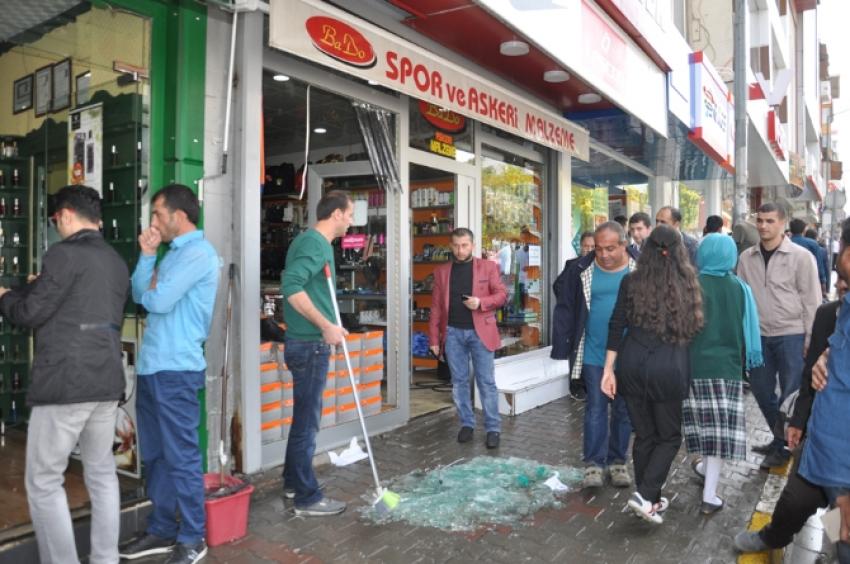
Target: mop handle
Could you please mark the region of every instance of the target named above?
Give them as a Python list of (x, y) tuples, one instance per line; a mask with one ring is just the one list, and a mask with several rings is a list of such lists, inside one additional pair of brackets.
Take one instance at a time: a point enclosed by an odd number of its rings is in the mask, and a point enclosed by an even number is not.
[[(345, 338), (342, 338), (342, 345), (343, 352), (346, 363), (349, 380), (351, 385), (359, 420), (367, 450), (374, 481), (379, 495), (382, 490), (372, 449), (363, 414), (360, 403), (359, 395), (356, 382), (354, 381), (353, 372)], [(332, 278), (329, 263), (326, 263), (324, 270), (330, 293), (336, 319), (338, 326), (342, 327), (342, 322), (336, 298), (336, 290)]]

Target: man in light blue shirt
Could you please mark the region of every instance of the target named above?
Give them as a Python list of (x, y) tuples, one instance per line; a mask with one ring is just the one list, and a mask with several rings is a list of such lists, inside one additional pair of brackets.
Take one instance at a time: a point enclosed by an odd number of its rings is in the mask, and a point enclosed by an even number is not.
[[(147, 522), (147, 532), (121, 550), (122, 558), (133, 559), (155, 554), (171, 553), (169, 564), (194, 564), (206, 555), (205, 532), (204, 487), (197, 429), (200, 416), (198, 392), (204, 388), (206, 366), (203, 345), (209, 334), (219, 277), (220, 264), (216, 251), (197, 228), (200, 211), (197, 197), (187, 186), (171, 184), (154, 195), (151, 226), (139, 235), (141, 254), (131, 280), (133, 300), (148, 310), (147, 322), (137, 366), (138, 380), (137, 410), (141, 454), (145, 470), (147, 491), (153, 507)], [(156, 268), (157, 250), (161, 242), (171, 243), (169, 250)]]

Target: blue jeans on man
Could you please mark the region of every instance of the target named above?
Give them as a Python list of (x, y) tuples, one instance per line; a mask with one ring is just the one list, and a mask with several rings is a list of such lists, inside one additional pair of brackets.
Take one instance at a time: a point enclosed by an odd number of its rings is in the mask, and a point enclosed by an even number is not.
[(475, 428), (475, 418), (472, 408), (470, 386), (469, 361), (471, 357), (477, 387), (484, 413), (485, 432), (500, 432), (501, 418), (498, 409), (498, 391), (495, 383), (494, 370), (494, 352), (487, 349), (481, 341), (474, 329), (464, 329), (448, 326), (445, 343), (445, 357), (451, 371), (454, 401), (462, 427)]
[(285, 342), (284, 355), (286, 364), (293, 377), (293, 419), (288, 437), (283, 474), (284, 486), (295, 491), (294, 503), (296, 507), (307, 507), (322, 500), (323, 496), (313, 469), (313, 461), (316, 445), (316, 435), (320, 426), (322, 399), (329, 367), (330, 346), (323, 342), (288, 339)]
[(152, 502), (152, 509), (147, 521), (147, 533), (165, 539), (176, 539), (179, 544), (195, 544), (201, 542), (205, 535), (205, 520), (203, 469), (198, 434), (200, 411), (198, 392), (205, 387), (205, 371), (163, 371), (139, 376), (137, 409), (140, 449), (146, 477), (147, 493)]
[[(613, 401), (602, 393), (601, 386), (603, 367), (584, 364), (582, 368), (582, 374), (587, 390), (584, 418), (583, 447), (583, 460), (586, 464), (605, 468), (614, 464), (625, 464), (628, 447), (632, 428), (625, 402), (622, 395), (618, 394)], [(609, 406), (611, 407), (610, 422), (609, 421)]]
[[(752, 392), (768, 425), (775, 436), (771, 446), (773, 450), (782, 450), (785, 445), (784, 437), (777, 433), (776, 425), (779, 418), (779, 408), (785, 399), (800, 387), (802, 371), (804, 366), (804, 348), (805, 336), (800, 334), (768, 337), (761, 337), (764, 362), (762, 366), (752, 369), (750, 373), (750, 384)], [(777, 379), (780, 387), (780, 395), (776, 394)]]

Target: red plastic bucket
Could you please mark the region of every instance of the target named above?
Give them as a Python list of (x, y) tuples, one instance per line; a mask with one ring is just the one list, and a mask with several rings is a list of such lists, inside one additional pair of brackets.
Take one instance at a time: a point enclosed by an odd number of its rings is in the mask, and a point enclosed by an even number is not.
[[(254, 488), (251, 484), (228, 496), (205, 500), (206, 518), (207, 544), (212, 547), (237, 540), (247, 535), (247, 528), (250, 498)], [(219, 473), (209, 473), (204, 475), (205, 492), (210, 493), (216, 491), (221, 485)], [(225, 476), (225, 487), (240, 486), (243, 482), (237, 478), (230, 476)]]

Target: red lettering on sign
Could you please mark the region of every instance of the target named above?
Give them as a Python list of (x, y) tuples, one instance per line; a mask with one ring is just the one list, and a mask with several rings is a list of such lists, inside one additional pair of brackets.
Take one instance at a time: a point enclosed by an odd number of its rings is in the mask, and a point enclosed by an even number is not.
[(371, 68), (376, 64), (377, 58), (374, 49), (370, 43), (358, 30), (346, 23), (329, 17), (321, 16), (317, 16), (307, 19), (305, 26), (314, 46), (319, 50), (327, 55), (348, 65), (363, 68)]

